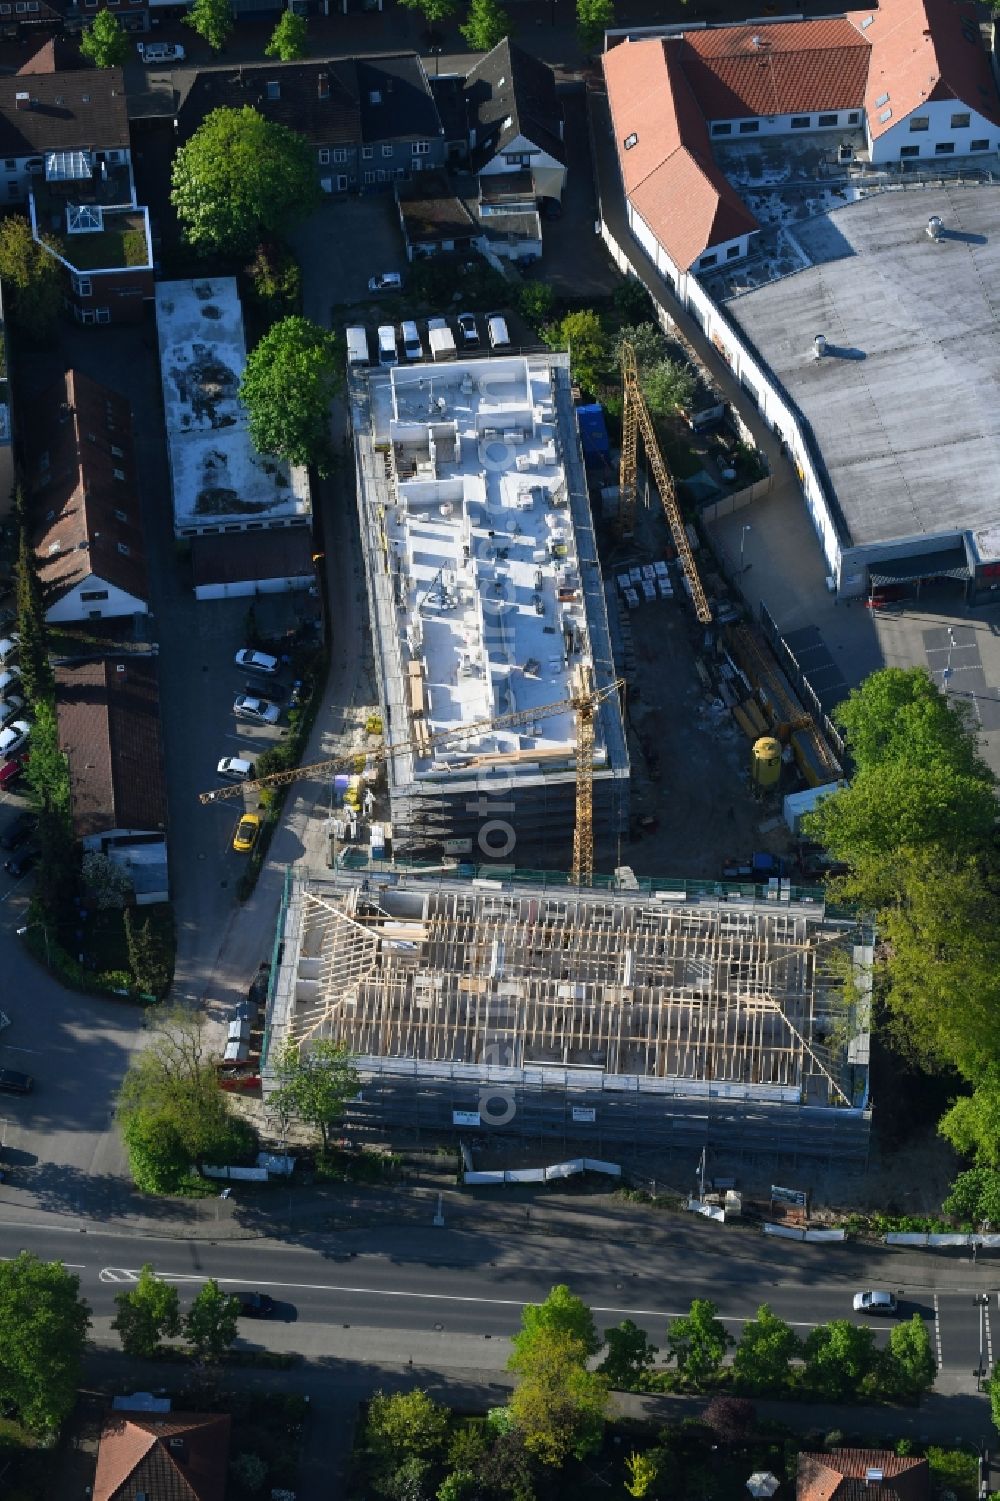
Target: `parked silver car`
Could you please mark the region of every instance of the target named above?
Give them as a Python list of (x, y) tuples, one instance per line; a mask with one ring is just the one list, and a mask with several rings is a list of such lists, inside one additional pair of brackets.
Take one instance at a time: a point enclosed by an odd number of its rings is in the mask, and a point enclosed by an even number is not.
[(238, 695), (234, 701), (233, 712), (236, 716), (256, 723), (273, 725), (278, 722), (280, 715), (280, 710), (279, 706), (267, 700), (245, 695)]
[(897, 1312), (897, 1301), (895, 1295), (886, 1290), (865, 1290), (854, 1295), (853, 1304), (854, 1311), (874, 1315), (891, 1315)]

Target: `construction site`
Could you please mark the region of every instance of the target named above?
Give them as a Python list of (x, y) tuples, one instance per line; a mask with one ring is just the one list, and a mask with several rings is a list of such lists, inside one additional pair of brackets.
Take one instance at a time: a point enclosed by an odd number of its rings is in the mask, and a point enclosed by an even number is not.
[(344, 1045), (355, 1055), (364, 1085), (349, 1114), (349, 1128), (400, 1141), (466, 1131), (499, 1134), (520, 1146), (588, 1142), (625, 1164), (677, 1149), (719, 1153), (727, 1159), (782, 1156), (864, 1162), (868, 1136), (868, 1005), (864, 992), (872, 948), (855, 923), (789, 891), (720, 897), (677, 883), (640, 883), (632, 890), (588, 891), (504, 881), (340, 871), (327, 879), (288, 878), (278, 937), (279, 962), (272, 986), (263, 1073), (265, 1098), (273, 1084), (273, 1060), (289, 1040), (305, 1048), (321, 1037)]
[(629, 765), (610, 644), (605, 601), (565, 354), (537, 354), (353, 371), (350, 392), (360, 520), (381, 712), (390, 749), (385, 761), (394, 854), (442, 854), (568, 867), (576, 804), (581, 703), (594, 708), (586, 718), (586, 754), (594, 847), (608, 864), (628, 823)]

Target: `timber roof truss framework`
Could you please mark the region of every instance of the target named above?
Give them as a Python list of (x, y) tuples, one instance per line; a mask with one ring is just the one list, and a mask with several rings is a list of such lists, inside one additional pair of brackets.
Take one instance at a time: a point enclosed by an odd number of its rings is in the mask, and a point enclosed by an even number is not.
[(288, 1032), (300, 1044), (320, 1036), (337, 1039), (359, 1056), (522, 1068), (552, 1066), (655, 1078), (681, 1078), (807, 1089), (832, 1103), (846, 1103), (835, 1056), (826, 1045), (841, 965), (830, 959), (847, 935), (824, 922), (822, 911), (680, 905), (591, 895), (502, 893), (429, 886), (384, 892), (305, 887), (297, 990)]

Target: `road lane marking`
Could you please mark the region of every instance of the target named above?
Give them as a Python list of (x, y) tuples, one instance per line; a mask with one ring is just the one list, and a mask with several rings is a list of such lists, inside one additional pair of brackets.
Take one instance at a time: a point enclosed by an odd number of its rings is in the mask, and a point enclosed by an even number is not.
[(937, 1362), (939, 1371), (943, 1369), (943, 1359), (940, 1327), (939, 1306), (938, 1294), (934, 1293), (933, 1297), (935, 1341), (937, 1352)]
[(990, 1316), (988, 1299), (984, 1299), (984, 1312), (987, 1354), (987, 1369), (992, 1371), (993, 1363), (992, 1342)]
[[(162, 1281), (199, 1284), (212, 1279), (220, 1285), (243, 1285), (252, 1280), (256, 1287), (292, 1291), (314, 1291), (348, 1295), (407, 1299), (521, 1309), (530, 1304), (532, 1300), (493, 1299), (475, 1296), (323, 1284), (301, 1284), (259, 1279), (216, 1276), (206, 1273), (180, 1273), (155, 1270), (155, 1276)], [(591, 1305), (591, 1312), (663, 1319), (687, 1316), (690, 1308), (677, 1311), (628, 1308), (609, 1306)], [(98, 1274), (102, 1282), (122, 1282), (137, 1281), (139, 1269), (106, 1267)], [(745, 1316), (719, 1314), (723, 1322), (746, 1323), (757, 1317), (755, 1313)], [(793, 1327), (814, 1328), (817, 1321), (789, 1321)]]

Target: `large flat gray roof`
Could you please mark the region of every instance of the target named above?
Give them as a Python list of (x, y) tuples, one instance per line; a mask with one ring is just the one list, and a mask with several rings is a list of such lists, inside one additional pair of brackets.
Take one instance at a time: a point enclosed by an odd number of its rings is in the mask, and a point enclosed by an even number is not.
[[(796, 227), (795, 233), (814, 266), (728, 302), (726, 311), (741, 325), (813, 428), (852, 545), (865, 546), (901, 539), (945, 536), (998, 519), (1000, 510), (1000, 187), (958, 186), (883, 192)], [(943, 237), (934, 243), (925, 231), (932, 214), (943, 220)], [(827, 336), (829, 354), (816, 360), (813, 349), (816, 334)]]

